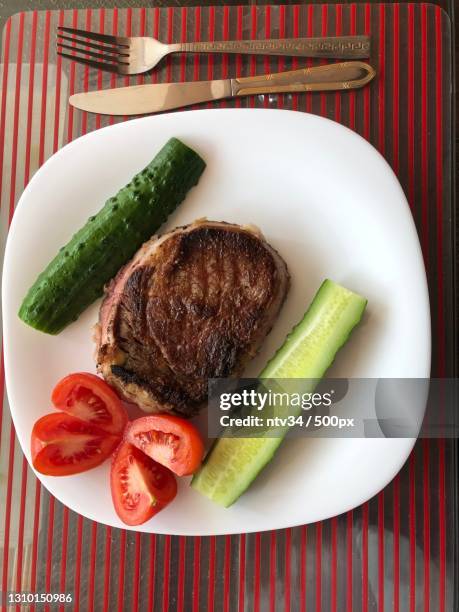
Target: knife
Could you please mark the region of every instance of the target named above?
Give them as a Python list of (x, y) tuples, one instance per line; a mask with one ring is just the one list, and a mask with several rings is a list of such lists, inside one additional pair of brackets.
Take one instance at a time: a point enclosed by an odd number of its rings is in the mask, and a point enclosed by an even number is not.
[(214, 100), (260, 94), (297, 93), (312, 91), (350, 90), (362, 87), (371, 81), (375, 75), (375, 71), (369, 64), (358, 61), (350, 61), (296, 70), (250, 77), (242, 77), (230, 79), (166, 84), (148, 84), (74, 94), (69, 99), (71, 105), (84, 111), (101, 114), (114, 115), (137, 115), (159, 112)]

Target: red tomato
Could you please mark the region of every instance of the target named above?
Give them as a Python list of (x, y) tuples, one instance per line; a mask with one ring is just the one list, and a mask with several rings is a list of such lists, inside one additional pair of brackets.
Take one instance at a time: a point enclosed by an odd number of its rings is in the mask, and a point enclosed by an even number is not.
[(99, 377), (89, 373), (74, 373), (63, 378), (54, 388), (51, 398), (53, 403), (56, 408), (93, 425), (111, 434), (121, 434), (128, 420), (127, 414), (121, 401), (111, 387)]
[(113, 456), (110, 479), (112, 498), (116, 512), (122, 521), (128, 525), (139, 525), (145, 522), (164, 508), (173, 500), (177, 492), (177, 486), (174, 475), (166, 468), (155, 462), (128, 442), (122, 442)]
[(53, 413), (40, 418), (33, 427), (31, 438), (31, 445), (32, 461), (36, 470), (46, 475), (61, 476), (74, 474), (86, 471), (100, 464), (110, 456), (119, 441), (119, 436), (111, 435), (86, 422), (63, 413)]
[(159, 414), (139, 418), (129, 423), (125, 431), (125, 439), (153, 459), (171, 470), (176, 474), (180, 476), (192, 474), (196, 471), (202, 462), (204, 451), (204, 446), (198, 430), (189, 422), (181, 418), (171, 415)]

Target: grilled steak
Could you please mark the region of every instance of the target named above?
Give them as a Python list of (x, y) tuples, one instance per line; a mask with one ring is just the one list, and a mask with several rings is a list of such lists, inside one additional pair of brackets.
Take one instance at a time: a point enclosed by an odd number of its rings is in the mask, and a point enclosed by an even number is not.
[(166, 411), (188, 416), (197, 412), (207, 396), (207, 378), (239, 376), (248, 361), (255, 355), (278, 315), (289, 286), (289, 277), (286, 265), (278, 254), (256, 230), (232, 224), (200, 220), (147, 242), (109, 284), (101, 307), (96, 338), (97, 345), (96, 356), (98, 371), (126, 400), (134, 402), (147, 412)]

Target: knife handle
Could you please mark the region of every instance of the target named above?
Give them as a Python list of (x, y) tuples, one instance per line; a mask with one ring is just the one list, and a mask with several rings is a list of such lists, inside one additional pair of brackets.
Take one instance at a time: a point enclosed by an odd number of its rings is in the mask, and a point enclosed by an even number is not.
[(172, 51), (177, 52), (211, 53), (211, 52), (251, 54), (260, 55), (274, 55), (304, 57), (316, 57), (340, 59), (347, 59), (368, 58), (370, 54), (370, 36), (360, 36), (314, 37), (291, 39), (275, 39), (207, 42), (201, 42), (174, 44)]
[(336, 63), (284, 72), (251, 77), (243, 77), (231, 79), (232, 96), (241, 96), (259, 94), (336, 90), (357, 89), (369, 83), (375, 76), (375, 70), (367, 63), (357, 61), (351, 62)]

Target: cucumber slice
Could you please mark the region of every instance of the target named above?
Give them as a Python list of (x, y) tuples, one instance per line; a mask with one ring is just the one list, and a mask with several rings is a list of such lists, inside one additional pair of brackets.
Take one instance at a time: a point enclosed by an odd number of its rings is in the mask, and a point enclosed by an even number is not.
[(182, 201), (188, 192), (198, 181), (206, 165), (199, 155), (176, 138), (171, 138), (149, 165), (118, 192), (116, 196), (109, 199), (101, 210), (85, 224), (59, 252), (37, 279), (28, 292), (19, 310), (19, 317), (30, 326), (47, 333), (56, 334), (73, 321), (96, 299), (102, 295), (103, 287), (134, 254), (144, 242), (153, 235)]
[[(329, 280), (325, 280), (319, 289), (304, 317), (293, 329), (282, 346), (260, 374), (260, 378), (290, 378), (321, 379), (332, 363), (338, 351), (346, 342), (352, 330), (360, 321), (367, 303), (366, 299)], [(249, 486), (258, 474), (272, 458), (287, 432), (286, 428), (275, 438), (221, 438), (216, 442), (199, 471), (195, 475), (191, 483), (192, 487), (218, 504), (227, 507), (234, 503)]]

